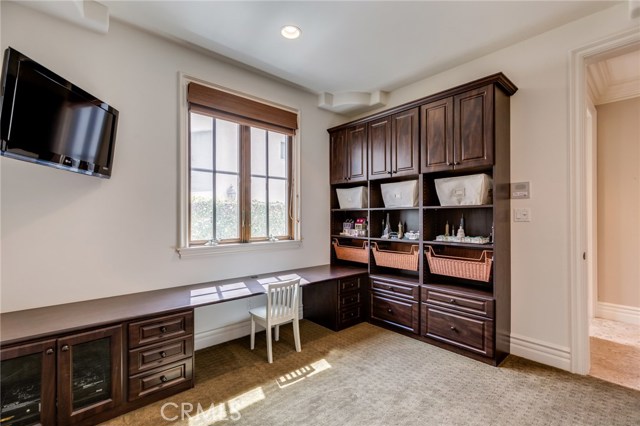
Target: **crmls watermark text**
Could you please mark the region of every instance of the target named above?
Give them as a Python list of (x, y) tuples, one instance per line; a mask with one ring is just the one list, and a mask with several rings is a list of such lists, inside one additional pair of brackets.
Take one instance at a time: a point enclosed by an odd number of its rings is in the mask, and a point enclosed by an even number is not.
[(218, 421), (229, 420), (236, 421), (241, 418), (240, 412), (235, 411), (227, 412), (224, 402), (220, 404), (211, 403), (208, 407), (201, 405), (201, 403), (194, 404), (187, 402), (178, 403), (172, 402), (167, 402), (161, 406), (160, 412), (161, 416), (165, 421), (174, 422), (179, 420), (196, 419), (204, 425), (209, 425)]

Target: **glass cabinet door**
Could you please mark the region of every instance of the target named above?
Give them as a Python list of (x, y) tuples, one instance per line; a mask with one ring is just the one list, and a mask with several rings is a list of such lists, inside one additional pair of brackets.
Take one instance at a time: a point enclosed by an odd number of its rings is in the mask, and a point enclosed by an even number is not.
[(59, 370), (58, 389), (58, 418), (60, 424), (73, 424), (99, 413), (116, 407), (122, 401), (122, 353), (122, 330), (120, 326), (115, 326), (58, 339), (58, 366)]
[(2, 350), (1, 354), (0, 377), (0, 425), (5, 426), (50, 425), (55, 424), (55, 343), (55, 339), (36, 343), (22, 345)]

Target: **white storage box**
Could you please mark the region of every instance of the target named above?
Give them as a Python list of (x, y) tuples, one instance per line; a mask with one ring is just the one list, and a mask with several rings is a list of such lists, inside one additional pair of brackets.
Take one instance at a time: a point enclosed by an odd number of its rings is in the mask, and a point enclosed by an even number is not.
[(384, 184), (380, 185), (383, 199), (385, 207), (416, 207), (418, 204), (418, 180), (409, 180), (411, 181), (406, 181)]
[(367, 188), (363, 186), (357, 186), (359, 187), (347, 188), (336, 188), (336, 191), (340, 208), (342, 209), (355, 208), (359, 209), (368, 207), (368, 197)]
[(492, 203), (492, 179), (486, 174), (471, 175), (456, 177), (439, 179), (435, 179), (436, 190), (441, 206), (467, 205), (479, 205)]

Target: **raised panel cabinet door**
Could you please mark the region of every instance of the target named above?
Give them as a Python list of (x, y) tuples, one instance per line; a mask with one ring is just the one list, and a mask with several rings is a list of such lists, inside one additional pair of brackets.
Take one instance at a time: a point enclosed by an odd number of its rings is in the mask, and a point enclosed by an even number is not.
[(108, 410), (114, 409), (121, 404), (123, 395), (122, 384), (123, 371), (122, 366), (122, 326), (118, 325), (77, 334), (58, 339), (57, 346), (58, 384), (58, 424), (71, 425), (85, 422), (93, 416)]
[(391, 116), (387, 116), (369, 123), (369, 180), (391, 177), (391, 155), (392, 149), (391, 145), (392, 127), (392, 120)]
[(348, 181), (362, 181), (367, 179), (367, 145), (366, 124), (355, 126), (347, 129), (346, 134), (347, 143)]
[(493, 165), (494, 152), (493, 147), (494, 133), (493, 120), (494, 88), (492, 84), (481, 88), (470, 91), (454, 96), (454, 105), (455, 128), (454, 137), (454, 168), (459, 169)]
[(56, 341), (52, 339), (33, 343), (28, 343), (13, 347), (4, 349), (0, 352), (1, 358), (0, 367), (2, 396), (0, 407), (0, 416), (3, 425), (34, 425), (53, 426), (57, 423), (55, 414), (56, 406), (55, 386), (56, 374)]
[(330, 180), (331, 184), (347, 182), (347, 154), (345, 133), (344, 129), (330, 133)]
[(454, 127), (453, 112), (453, 98), (450, 97), (426, 104), (420, 107), (420, 111), (422, 124), (421, 133), (421, 173), (433, 172), (449, 170), (453, 167), (453, 131)]
[(419, 111), (417, 107), (413, 109), (393, 115), (392, 120), (392, 170), (393, 176), (416, 175), (419, 173)]

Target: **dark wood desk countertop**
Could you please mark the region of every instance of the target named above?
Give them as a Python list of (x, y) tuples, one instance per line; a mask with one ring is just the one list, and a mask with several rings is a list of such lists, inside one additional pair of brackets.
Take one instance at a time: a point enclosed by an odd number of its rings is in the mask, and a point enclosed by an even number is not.
[(245, 298), (265, 293), (267, 283), (300, 275), (302, 286), (367, 273), (366, 268), (323, 265), (317, 266), (210, 282), (85, 301), (5, 313), (0, 314), (0, 342), (3, 346), (35, 339), (42, 338), (158, 314), (162, 314)]

